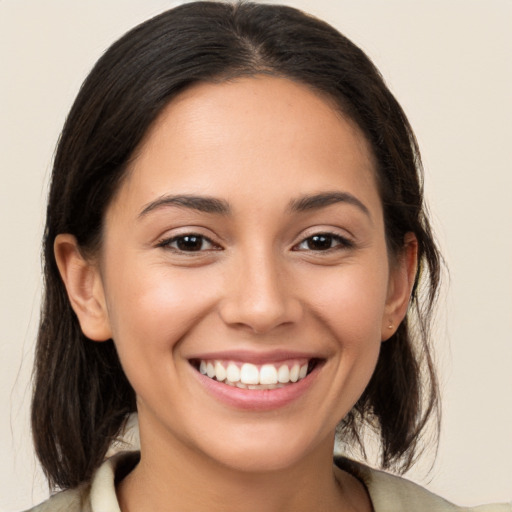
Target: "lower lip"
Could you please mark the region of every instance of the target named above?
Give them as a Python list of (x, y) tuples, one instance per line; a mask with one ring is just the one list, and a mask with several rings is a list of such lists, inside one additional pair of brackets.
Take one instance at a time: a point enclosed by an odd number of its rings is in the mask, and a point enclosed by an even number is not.
[(204, 388), (221, 402), (236, 409), (258, 411), (268, 411), (278, 409), (286, 406), (302, 397), (309, 389), (313, 383), (322, 365), (318, 364), (307, 376), (296, 383), (289, 384), (281, 388), (271, 389), (253, 390), (243, 389), (233, 386), (227, 385), (210, 378), (193, 369), (196, 377)]

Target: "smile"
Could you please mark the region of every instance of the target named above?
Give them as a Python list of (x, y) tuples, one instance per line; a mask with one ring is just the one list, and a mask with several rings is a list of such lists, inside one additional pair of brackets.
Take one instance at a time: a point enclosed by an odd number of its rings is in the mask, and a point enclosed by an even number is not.
[(278, 389), (298, 382), (305, 378), (317, 365), (318, 359), (296, 359), (274, 363), (270, 363), (258, 365), (246, 362), (222, 360), (206, 360), (202, 359), (194, 362), (193, 365), (201, 374), (206, 376), (211, 379), (227, 385), (243, 389), (261, 390), (266, 389)]

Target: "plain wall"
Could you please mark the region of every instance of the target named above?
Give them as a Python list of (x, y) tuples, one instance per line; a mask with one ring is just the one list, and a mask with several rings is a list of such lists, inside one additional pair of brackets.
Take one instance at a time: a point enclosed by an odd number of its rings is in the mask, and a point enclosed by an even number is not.
[[(444, 403), (442, 435), (436, 465), (426, 474), (432, 455), (409, 476), (460, 505), (512, 499), (512, 190), (511, 151), (512, 88), (511, 51), (512, 2), (508, 0), (453, 0), (416, 2), (409, 0), (292, 0), (285, 2), (325, 18), (362, 47), (376, 63), (405, 110), (418, 137), (426, 169), (426, 189), (438, 234), (450, 271), (450, 282), (441, 306), (436, 346), (440, 365)], [(83, 3), (66, 0), (0, 0), (0, 230), (2, 242), (0, 254), (0, 404), (0, 511), (23, 509), (47, 497), (44, 480), (35, 462), (28, 425), (32, 355), (38, 318), (41, 277), (39, 258), (45, 200), (53, 152), (64, 119), (85, 75), (106, 47), (132, 26), (176, 3), (159, 0), (91, 0)]]

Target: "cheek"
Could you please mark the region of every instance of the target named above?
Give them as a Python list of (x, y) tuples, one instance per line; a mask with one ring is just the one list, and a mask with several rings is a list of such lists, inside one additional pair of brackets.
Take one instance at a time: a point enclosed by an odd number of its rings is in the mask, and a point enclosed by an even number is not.
[[(218, 285), (211, 277), (195, 268), (193, 272), (171, 270), (162, 265), (126, 264), (110, 271), (109, 289), (113, 292), (106, 295), (109, 308), (109, 317), (115, 343), (121, 358), (126, 360), (130, 358), (157, 359), (164, 353), (169, 354), (178, 344), (181, 338), (192, 330), (199, 320), (212, 306), (216, 301)], [(128, 269), (139, 269), (129, 273)]]
[(379, 264), (373, 266), (361, 264), (354, 264), (349, 267), (337, 269), (322, 276), (316, 276), (314, 289), (311, 298), (312, 307), (325, 324), (345, 346), (358, 346), (381, 341), (381, 323), (385, 311), (387, 292), (387, 266)]
[(387, 291), (387, 269), (363, 265), (353, 267), (345, 272), (340, 272), (336, 279), (326, 280), (318, 289), (316, 308), (318, 316), (331, 337), (333, 350), (336, 354), (333, 382), (333, 393), (337, 396), (332, 400), (340, 405), (339, 419), (345, 416), (361, 395), (368, 384), (376, 366), (382, 343), (382, 320), (385, 310)]

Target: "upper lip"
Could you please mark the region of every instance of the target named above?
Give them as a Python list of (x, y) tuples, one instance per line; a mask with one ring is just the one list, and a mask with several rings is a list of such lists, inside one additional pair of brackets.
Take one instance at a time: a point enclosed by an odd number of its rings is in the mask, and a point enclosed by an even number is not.
[(186, 357), (190, 360), (214, 360), (237, 361), (246, 362), (254, 364), (277, 363), (278, 362), (296, 359), (325, 359), (317, 353), (306, 352), (286, 350), (276, 350), (263, 352), (243, 350), (227, 350), (222, 351), (199, 353)]

